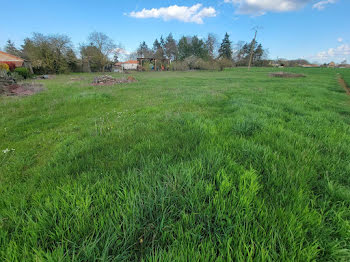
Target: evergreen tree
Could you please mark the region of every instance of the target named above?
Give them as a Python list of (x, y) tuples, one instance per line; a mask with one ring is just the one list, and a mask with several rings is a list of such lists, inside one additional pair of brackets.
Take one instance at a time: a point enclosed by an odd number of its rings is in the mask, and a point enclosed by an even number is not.
[(221, 44), (219, 51), (219, 58), (223, 58), (227, 59), (232, 60), (232, 56), (231, 41), (230, 41), (228, 33), (226, 33), (224, 38)]
[(180, 60), (183, 60), (188, 57), (191, 56), (191, 45), (186, 37), (182, 37), (179, 41), (178, 46), (178, 56)]
[(217, 40), (214, 34), (210, 33), (207, 38), (205, 44), (206, 44), (206, 48), (208, 51), (208, 55), (209, 53), (210, 58), (214, 59), (215, 57), (216, 50), (217, 44)]
[(209, 54), (205, 44), (203, 40), (200, 39), (196, 36), (195, 35), (192, 39), (191, 46), (192, 51), (191, 55), (193, 55), (198, 58), (200, 58), (206, 60), (209, 58)]
[(138, 49), (137, 50), (137, 55), (142, 58), (149, 57), (153, 56), (151, 55), (152, 51), (148, 48), (148, 46), (144, 40), (140, 45)]
[[(237, 52), (236, 55), (236, 65), (241, 66), (246, 66), (249, 64), (250, 54), (252, 46), (252, 42), (248, 43), (245, 43), (239, 47)], [(257, 42), (255, 42), (253, 47), (253, 51), (252, 64), (255, 66), (262, 66), (268, 54), (267, 50), (263, 49), (262, 45)]]
[(19, 50), (16, 48), (14, 43), (9, 39), (7, 42), (6, 46), (5, 47), (5, 52), (12, 55), (16, 56), (21, 57), (22, 54), (21, 54), (20, 50)]
[(160, 41), (159, 43), (158, 39), (156, 39), (153, 44), (153, 51), (156, 52), (157, 52), (157, 50), (161, 48)]
[(172, 60), (176, 60), (178, 56), (178, 50), (177, 45), (175, 39), (174, 39), (172, 34), (170, 33), (166, 39), (165, 44), (165, 53), (168, 59)]
[(160, 43), (161, 48), (165, 49), (165, 42), (163, 38), (163, 36), (161, 36), (160, 39), (159, 43)]
[(113, 58), (113, 62), (116, 63), (120, 62), (119, 61), (119, 57), (118, 53), (115, 53)]
[(159, 59), (163, 59), (164, 57), (164, 51), (161, 44), (158, 40), (159, 39), (156, 39), (153, 45), (154, 57), (154, 58)]

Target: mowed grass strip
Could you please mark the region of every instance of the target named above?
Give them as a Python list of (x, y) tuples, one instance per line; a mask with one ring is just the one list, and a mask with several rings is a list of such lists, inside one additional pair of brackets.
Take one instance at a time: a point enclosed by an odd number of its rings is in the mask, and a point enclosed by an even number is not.
[(0, 261), (346, 261), (350, 260), (350, 108), (349, 98), (337, 81), (337, 69), (283, 69), (287, 71), (305, 74), (306, 78), (271, 78), (268, 73), (281, 69), (255, 68), (250, 71), (238, 68), (219, 72), (174, 72), (134, 74), (137, 83), (98, 87), (90, 86), (94, 74), (62, 75), (52, 80), (44, 80), (45, 91), (29, 97), (0, 97), (0, 150), (10, 149), (7, 153), (0, 152)]

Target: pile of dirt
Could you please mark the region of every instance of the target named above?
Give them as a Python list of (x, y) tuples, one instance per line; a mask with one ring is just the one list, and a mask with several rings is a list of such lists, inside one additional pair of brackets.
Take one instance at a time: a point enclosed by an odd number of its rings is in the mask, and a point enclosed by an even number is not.
[(137, 81), (134, 77), (130, 76), (129, 76), (126, 78), (115, 78), (111, 76), (107, 75), (105, 75), (101, 76), (95, 77), (92, 84), (98, 86), (110, 85), (126, 83), (130, 83), (137, 82)]
[(286, 72), (278, 72), (274, 73), (270, 73), (271, 78), (272, 77), (287, 78), (292, 78), (307, 77), (303, 74), (299, 74)]
[(0, 89), (0, 94), (8, 96), (23, 96), (32, 95), (36, 93), (40, 92), (44, 89), (42, 85), (41, 84), (33, 83), (14, 83), (14, 84), (3, 86)]

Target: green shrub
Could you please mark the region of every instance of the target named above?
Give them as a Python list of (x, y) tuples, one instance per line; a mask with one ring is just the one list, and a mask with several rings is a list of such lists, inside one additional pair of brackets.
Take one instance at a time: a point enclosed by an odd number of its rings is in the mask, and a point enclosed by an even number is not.
[(229, 68), (233, 66), (233, 64), (231, 60), (224, 58), (223, 59), (219, 59), (218, 62), (220, 71), (222, 71), (226, 68)]
[(17, 81), (22, 81), (24, 78), (22, 75), (17, 72), (12, 72), (10, 75), (10, 77), (16, 80)]
[(151, 62), (143, 62), (142, 70), (145, 71), (151, 71), (152, 67), (153, 66), (149, 63)]
[(188, 64), (183, 61), (175, 61), (173, 62), (172, 62), (170, 66), (170, 70), (175, 71), (185, 71), (189, 70)]
[(0, 69), (0, 78), (7, 79), (8, 77), (8, 72), (4, 69)]
[(0, 63), (0, 70), (5, 70), (7, 73), (9, 70), (9, 65), (5, 63)]
[(207, 61), (200, 58), (199, 58), (195, 61), (194, 65), (194, 69), (199, 70), (218, 70), (220, 69), (219, 65), (216, 60), (207, 60)]
[(29, 78), (30, 77), (30, 73), (28, 69), (23, 67), (18, 67), (20, 68), (17, 68), (13, 71), (23, 77), (25, 79)]

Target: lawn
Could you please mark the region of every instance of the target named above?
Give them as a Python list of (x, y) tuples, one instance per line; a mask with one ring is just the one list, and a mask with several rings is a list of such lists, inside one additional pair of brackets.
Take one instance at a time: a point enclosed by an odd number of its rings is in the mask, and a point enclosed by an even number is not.
[[(0, 97), (0, 150), (0, 174), (0, 261), (292, 261), (350, 261), (350, 99), (337, 81), (338, 69), (283, 69), (287, 71), (306, 74), (306, 78), (270, 78), (269, 72), (281, 69), (255, 68), (250, 71), (238, 68), (217, 72), (169, 72), (132, 74), (139, 82), (112, 86), (90, 86), (94, 74), (61, 75), (51, 80), (40, 80), (45, 86), (45, 91), (28, 97)], [(342, 69), (341, 74), (350, 76), (350, 70)]]

